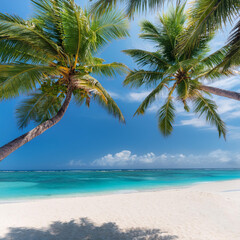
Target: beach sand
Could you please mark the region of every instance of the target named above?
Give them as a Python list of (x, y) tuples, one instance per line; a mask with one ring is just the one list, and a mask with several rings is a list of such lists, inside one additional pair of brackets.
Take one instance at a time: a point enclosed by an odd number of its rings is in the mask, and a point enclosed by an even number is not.
[(0, 240), (117, 240), (138, 239), (165, 240), (240, 240), (240, 180), (203, 183), (184, 188), (173, 189), (145, 192), (110, 194), (94, 196), (69, 197), (50, 199), (42, 199), (11, 203), (4, 203), (0, 204)]

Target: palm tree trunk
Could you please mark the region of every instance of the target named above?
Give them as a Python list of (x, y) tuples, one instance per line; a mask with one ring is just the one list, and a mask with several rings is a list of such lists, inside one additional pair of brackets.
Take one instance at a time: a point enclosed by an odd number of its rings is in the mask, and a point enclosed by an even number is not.
[(71, 100), (72, 94), (72, 86), (69, 86), (66, 96), (65, 100), (61, 108), (56, 115), (51, 119), (44, 122), (36, 127), (25, 134), (8, 143), (0, 148), (0, 161), (2, 160), (19, 148), (44, 132), (56, 124), (61, 120), (65, 113), (68, 107)]
[(232, 91), (225, 90), (213, 87), (205, 86), (206, 85), (201, 85), (200, 89), (204, 91), (210, 92), (211, 93), (215, 95), (221, 96), (233, 99), (239, 101), (240, 101), (240, 93), (239, 93)]

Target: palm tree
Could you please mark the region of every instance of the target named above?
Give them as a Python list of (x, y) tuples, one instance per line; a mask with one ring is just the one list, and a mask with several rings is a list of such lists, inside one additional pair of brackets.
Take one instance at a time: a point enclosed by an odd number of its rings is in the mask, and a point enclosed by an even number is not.
[[(156, 51), (152, 52), (138, 49), (131, 49), (123, 51), (133, 58), (140, 68), (130, 72), (124, 81), (124, 85), (128, 85), (131, 87), (140, 87), (144, 85), (149, 88), (154, 87), (153, 91), (148, 95), (136, 111), (136, 115), (144, 114), (146, 110), (156, 99), (163, 91), (163, 89), (167, 89), (167, 96), (165, 102), (158, 112), (158, 125), (160, 130), (164, 136), (168, 136), (172, 132), (176, 109), (175, 105), (176, 101), (182, 102), (186, 111), (190, 112), (190, 106), (193, 107), (193, 111), (199, 116), (205, 116), (206, 121), (217, 127), (219, 135), (225, 138), (226, 134), (226, 128), (224, 123), (221, 119), (217, 112), (217, 106), (214, 101), (206, 97), (209, 93), (211, 87), (202, 85), (201, 79), (214, 79), (232, 74), (231, 69), (224, 70), (214, 69), (215, 65), (219, 64), (225, 56), (224, 52), (220, 51), (207, 56), (208, 49), (208, 43), (214, 36), (202, 37), (199, 44), (187, 51), (180, 54), (176, 54), (179, 36), (184, 33), (184, 25), (187, 18), (184, 12), (184, 5), (177, 7), (166, 14), (158, 17), (158, 21), (156, 25), (146, 20), (141, 23), (141, 31), (140, 38), (151, 41), (154, 45)], [(219, 96), (223, 92), (229, 95), (229, 91), (220, 90)], [(236, 93), (238, 98), (240, 94)]]
[[(188, 18), (188, 26), (184, 34), (182, 34), (182, 39), (178, 43), (178, 52), (182, 53), (187, 51), (191, 52), (191, 48), (193, 48), (199, 44), (201, 37), (210, 35), (216, 31), (227, 25), (227, 23), (233, 23), (236, 18), (239, 18), (240, 4), (240, 0), (195, 0), (190, 3)], [(126, 7), (126, 13), (128, 17), (133, 18), (135, 12), (143, 12), (149, 10), (154, 10), (158, 9), (164, 5), (164, 3), (169, 3), (171, 0), (89, 0), (94, 2), (92, 6), (93, 11), (101, 14), (110, 9), (118, 3), (123, 3)], [(216, 67), (225, 69), (234, 66), (239, 66), (240, 62), (239, 55), (240, 57), (240, 19), (232, 29), (232, 30), (227, 43), (221, 50), (225, 52), (225, 59)], [(185, 1), (176, 0), (176, 5), (180, 5), (180, 3)], [(216, 93), (220, 91), (218, 90), (211, 89), (212, 93)]]
[(101, 48), (112, 40), (122, 38), (128, 35), (127, 29), (128, 25), (127, 21), (124, 15), (115, 11), (110, 11), (101, 16), (96, 16), (81, 8), (75, 4), (73, 0), (32, 0), (35, 10), (35, 15), (31, 20), (27, 21), (17, 16), (0, 13), (0, 94), (1, 100), (9, 99), (17, 97), (23, 94), (28, 94), (28, 98), (21, 103), (17, 110), (18, 123), (20, 128), (26, 127), (31, 120), (40, 125), (30, 131), (0, 148), (0, 161), (23, 145), (41, 134), (61, 120), (67, 109), (73, 95), (76, 102), (80, 104), (85, 102), (88, 106), (91, 99), (95, 100), (123, 123), (125, 119), (117, 105), (100, 83), (91, 74), (97, 75), (111, 77), (118, 73), (123, 73), (127, 71), (126, 66), (117, 62), (105, 64), (103, 59), (95, 57), (98, 52)]

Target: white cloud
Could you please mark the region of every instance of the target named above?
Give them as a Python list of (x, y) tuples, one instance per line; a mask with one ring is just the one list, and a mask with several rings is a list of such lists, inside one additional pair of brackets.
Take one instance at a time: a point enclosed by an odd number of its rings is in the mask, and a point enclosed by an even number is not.
[(115, 92), (112, 91), (108, 91), (107, 89), (107, 91), (112, 98), (117, 99), (122, 99), (121, 95)]
[(226, 151), (223, 151), (219, 149), (214, 151), (210, 153), (209, 152), (209, 157), (211, 158), (218, 159), (219, 162), (224, 162), (222, 163), (229, 162), (230, 162), (232, 157), (230, 153)]
[(69, 160), (68, 166), (73, 167), (82, 167), (86, 165), (85, 163), (80, 160), (71, 160), (70, 162)]
[(232, 76), (234, 77), (225, 78), (215, 81), (212, 83), (207, 85), (214, 87), (221, 88), (229, 90), (235, 88), (240, 85), (240, 78), (237, 76)]
[(108, 154), (101, 158), (96, 160), (92, 163), (93, 166), (110, 167), (111, 167), (132, 166), (136, 164), (151, 164), (155, 162), (156, 160), (156, 156), (158, 159), (160, 158), (164, 160), (166, 159), (166, 155), (164, 154), (160, 155), (162, 156), (157, 156), (153, 153), (152, 152), (142, 155), (139, 156), (135, 154), (132, 154), (131, 151), (125, 150), (115, 154)]
[(132, 91), (128, 93), (122, 94), (117, 93), (112, 91), (108, 91), (110, 95), (112, 98), (121, 100), (125, 102), (141, 102), (147, 97), (150, 92), (151, 91), (134, 92)]
[(217, 97), (214, 98), (214, 99), (218, 106), (218, 111), (220, 115), (221, 113), (222, 118), (225, 120), (239, 118), (240, 116), (240, 105), (238, 101), (230, 99), (223, 98)]
[(149, 95), (150, 91), (145, 91), (143, 92), (131, 92), (127, 95), (125, 99), (129, 101), (137, 102), (141, 102)]
[(154, 103), (146, 110), (151, 113), (156, 113), (159, 109), (161, 106), (159, 103)]
[(180, 125), (185, 126), (190, 125), (198, 128), (201, 127), (209, 127), (209, 126), (206, 122), (206, 121), (200, 118), (194, 118), (186, 120), (181, 120), (180, 123)]
[(228, 130), (228, 135), (227, 135), (229, 139), (234, 140), (239, 140), (240, 138), (240, 127), (233, 126), (229, 125), (231, 126), (227, 126)]
[(163, 154), (157, 155), (151, 152), (143, 155), (132, 154), (132, 152), (128, 150), (124, 150), (118, 153), (112, 154), (108, 154), (99, 159), (92, 162), (92, 167), (105, 168), (190, 168), (213, 167), (240, 167), (240, 153), (234, 153), (218, 149), (207, 154), (203, 154), (195, 155), (192, 154), (186, 155), (182, 153), (178, 154), (169, 154), (165, 153)]
[(133, 163), (136, 159), (137, 155), (132, 155), (130, 151), (126, 150), (123, 151), (118, 153), (117, 153), (113, 155), (112, 154), (108, 154), (101, 158), (97, 160), (96, 160), (91, 164), (94, 165), (98, 165), (103, 167), (106, 166), (112, 167), (115, 166), (128, 165), (129, 163)]

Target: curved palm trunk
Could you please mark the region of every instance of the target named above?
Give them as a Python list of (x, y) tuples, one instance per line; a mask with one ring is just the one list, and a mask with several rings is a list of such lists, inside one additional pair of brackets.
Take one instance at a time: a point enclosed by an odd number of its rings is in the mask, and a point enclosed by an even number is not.
[(205, 86), (206, 85), (201, 85), (200, 89), (211, 93), (215, 95), (221, 96), (233, 99), (239, 101), (240, 101), (240, 93), (239, 93), (232, 91), (225, 90), (213, 87)]
[(51, 119), (44, 122), (25, 134), (8, 143), (0, 148), (0, 161), (7, 157), (9, 155), (16, 150), (36, 137), (40, 135), (47, 130), (56, 124), (61, 120), (65, 113), (68, 107), (71, 100), (72, 94), (72, 87), (70, 86), (67, 93), (65, 100), (61, 108), (56, 115)]

